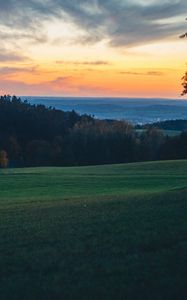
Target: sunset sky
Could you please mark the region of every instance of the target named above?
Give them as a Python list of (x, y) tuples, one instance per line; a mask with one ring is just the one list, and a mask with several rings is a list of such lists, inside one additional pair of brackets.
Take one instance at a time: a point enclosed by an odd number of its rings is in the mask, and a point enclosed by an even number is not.
[(180, 80), (187, 66), (187, 39), (178, 39), (179, 35), (187, 31), (187, 0), (180, 0), (66, 0), (7, 0), (0, 2), (0, 94), (6, 93), (19, 95), (62, 96), (107, 96), (130, 97), (169, 97), (178, 98), (181, 91)]

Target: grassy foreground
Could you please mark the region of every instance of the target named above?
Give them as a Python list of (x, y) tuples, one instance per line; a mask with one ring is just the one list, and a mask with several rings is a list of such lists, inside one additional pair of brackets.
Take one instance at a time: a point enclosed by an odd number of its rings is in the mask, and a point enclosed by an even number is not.
[(0, 300), (61, 299), (153, 299), (186, 299), (187, 293), (186, 283), (187, 277), (187, 161), (175, 161), (171, 162), (161, 162), (69, 168), (35, 168), (8, 170), (1, 170), (0, 175)]

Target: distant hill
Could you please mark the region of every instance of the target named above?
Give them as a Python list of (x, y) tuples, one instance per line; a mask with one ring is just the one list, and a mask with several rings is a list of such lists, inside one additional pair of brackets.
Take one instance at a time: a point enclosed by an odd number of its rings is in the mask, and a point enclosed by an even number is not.
[(157, 128), (165, 130), (183, 131), (187, 131), (187, 120), (181, 119), (177, 120), (170, 120), (162, 121), (150, 124), (146, 124), (142, 126), (139, 126), (139, 128)]
[[(69, 111), (74, 110), (81, 114), (88, 114), (93, 115), (97, 118), (102, 119), (111, 119), (120, 120), (124, 119), (135, 124), (139, 123), (140, 124), (153, 123), (153, 122), (178, 119), (187, 119), (187, 100), (162, 99), (158, 99), (126, 98), (93, 98), (86, 97), (78, 98), (64, 97), (60, 98), (56, 97), (26, 97), (30, 103), (35, 104), (43, 104), (47, 106), (51, 106), (65, 111)], [(26, 99), (23, 96), (22, 99)]]

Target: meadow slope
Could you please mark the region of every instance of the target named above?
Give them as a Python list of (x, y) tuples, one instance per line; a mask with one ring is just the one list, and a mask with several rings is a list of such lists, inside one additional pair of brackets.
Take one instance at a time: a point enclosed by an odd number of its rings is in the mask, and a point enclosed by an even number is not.
[(0, 300), (45, 299), (145, 299), (186, 299), (187, 262), (186, 258), (187, 246), (187, 161), (169, 161), (165, 162), (154, 162), (85, 167), (57, 168), (35, 168), (4, 170), (0, 170)]

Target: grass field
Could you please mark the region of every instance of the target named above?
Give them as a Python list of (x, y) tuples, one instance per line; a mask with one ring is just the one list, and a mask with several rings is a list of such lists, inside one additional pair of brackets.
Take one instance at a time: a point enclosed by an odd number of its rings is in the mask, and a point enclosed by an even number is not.
[(0, 300), (75, 299), (137, 299), (166, 300), (187, 298), (187, 217), (187, 161), (160, 162), (84, 167), (60, 168), (34, 168), (7, 170), (0, 170)]
[[(183, 131), (177, 130), (165, 130), (161, 129), (162, 133), (166, 136), (172, 137), (179, 136), (182, 132)], [(136, 129), (136, 133), (138, 133), (140, 135), (147, 130), (145, 129)]]

